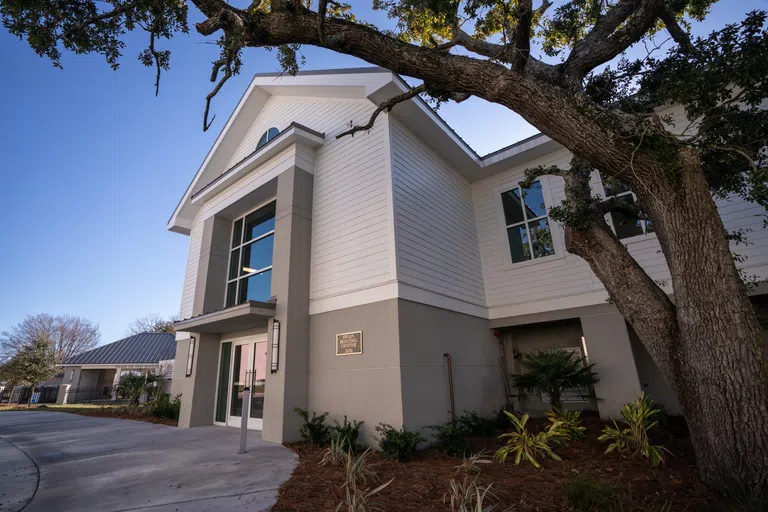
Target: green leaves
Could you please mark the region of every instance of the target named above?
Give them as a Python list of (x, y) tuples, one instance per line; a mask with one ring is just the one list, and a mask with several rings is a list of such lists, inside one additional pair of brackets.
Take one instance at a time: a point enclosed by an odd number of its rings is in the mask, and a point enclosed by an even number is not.
[(523, 373), (519, 375), (512, 375), (513, 384), (517, 389), (519, 395), (524, 401), (530, 393), (540, 393), (546, 395), (553, 407), (560, 408), (563, 394), (566, 390), (577, 394), (586, 399), (594, 398), (593, 385), (600, 381), (596, 373), (592, 371), (594, 364), (586, 364), (586, 360), (570, 351), (562, 349), (547, 348), (538, 350), (523, 356), (522, 365)]
[(554, 430), (544, 431), (533, 434), (527, 430), (526, 425), (529, 419), (529, 415), (525, 414), (520, 418), (509, 412), (503, 411), (512, 422), (516, 432), (502, 434), (498, 439), (507, 439), (505, 446), (496, 451), (494, 458), (504, 464), (510, 454), (514, 455), (514, 464), (519, 465), (522, 460), (526, 460), (536, 468), (541, 468), (538, 459), (547, 456), (555, 460), (562, 460), (551, 448), (550, 444), (559, 442), (563, 439), (563, 435), (560, 431)]
[(579, 440), (584, 439), (586, 428), (580, 424), (582, 423), (581, 413), (577, 411), (568, 411), (555, 408), (546, 412), (545, 415), (550, 422), (549, 431), (559, 431), (565, 437), (571, 440)]
[(15, 384), (35, 386), (46, 380), (54, 377), (58, 371), (56, 367), (58, 360), (54, 344), (45, 337), (39, 337), (20, 347), (8, 361), (0, 367), (0, 380), (5, 380), (9, 384)]
[(651, 445), (648, 432), (656, 426), (658, 422), (655, 418), (662, 411), (654, 406), (654, 402), (643, 392), (634, 401), (624, 406), (621, 411), (622, 420), (626, 427), (621, 429), (614, 420), (614, 427), (605, 427), (602, 434), (598, 437), (599, 441), (611, 442), (606, 449), (605, 454), (615, 451), (623, 455), (647, 457), (654, 467), (664, 462), (664, 452), (672, 453), (661, 445)]

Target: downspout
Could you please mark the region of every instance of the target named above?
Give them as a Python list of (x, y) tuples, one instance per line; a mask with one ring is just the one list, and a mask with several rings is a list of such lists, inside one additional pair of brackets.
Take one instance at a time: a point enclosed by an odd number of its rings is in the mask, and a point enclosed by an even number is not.
[(450, 398), (451, 412), (451, 421), (454, 426), (456, 421), (455, 408), (454, 393), (452, 373), (452, 364), (451, 357), (450, 353), (447, 352), (442, 355), (447, 359), (448, 378), (449, 394)]

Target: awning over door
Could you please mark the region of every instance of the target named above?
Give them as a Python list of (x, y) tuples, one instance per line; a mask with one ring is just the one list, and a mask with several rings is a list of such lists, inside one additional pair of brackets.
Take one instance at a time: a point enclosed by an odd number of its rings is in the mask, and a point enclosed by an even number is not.
[(225, 333), (260, 327), (266, 327), (269, 320), (274, 317), (276, 304), (272, 302), (264, 302), (251, 301), (217, 311), (178, 321), (174, 325), (176, 331), (207, 333)]

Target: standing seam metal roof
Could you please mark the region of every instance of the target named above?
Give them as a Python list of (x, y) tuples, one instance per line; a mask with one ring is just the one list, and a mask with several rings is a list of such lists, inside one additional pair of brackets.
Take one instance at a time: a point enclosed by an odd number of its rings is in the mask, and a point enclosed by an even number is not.
[(124, 364), (128, 363), (143, 364), (156, 364), (162, 360), (174, 359), (176, 346), (175, 334), (166, 333), (140, 333), (76, 355), (62, 363), (67, 365), (92, 364)]

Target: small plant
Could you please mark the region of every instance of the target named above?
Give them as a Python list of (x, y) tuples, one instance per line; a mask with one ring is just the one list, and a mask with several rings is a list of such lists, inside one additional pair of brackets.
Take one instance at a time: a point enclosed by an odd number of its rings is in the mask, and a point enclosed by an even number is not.
[(323, 452), (323, 456), (320, 462), (321, 467), (328, 464), (337, 465), (346, 459), (347, 454), (351, 451), (347, 438), (343, 437), (338, 431), (335, 436), (331, 439), (329, 447)]
[(311, 419), (308, 412), (297, 407), (293, 410), (303, 419), (304, 423), (300, 429), (300, 433), (304, 441), (308, 442), (320, 447), (325, 446), (330, 442), (331, 436), (331, 427), (324, 422), (329, 413), (325, 412), (319, 416), (313, 412)]
[(116, 391), (118, 396), (129, 401), (129, 403), (136, 405), (140, 402), (142, 395), (149, 394), (151, 390), (160, 379), (158, 375), (151, 373), (141, 374), (128, 373), (121, 376)]
[(611, 442), (604, 453), (615, 451), (623, 455), (648, 457), (653, 467), (665, 462), (663, 452), (672, 453), (661, 445), (651, 445), (648, 432), (656, 426), (658, 422), (653, 418), (661, 412), (658, 408), (654, 407), (654, 402), (643, 392), (634, 401), (622, 407), (621, 412), (622, 422), (627, 425), (625, 429), (620, 428), (614, 420), (614, 427), (606, 426), (598, 438), (599, 441)]
[(582, 423), (581, 413), (577, 411), (571, 411), (557, 409), (553, 409), (544, 414), (550, 422), (549, 431), (559, 430), (564, 436), (570, 440), (579, 440), (584, 439), (586, 428), (580, 424)]
[(494, 497), (490, 490), (493, 484), (484, 487), (477, 484), (477, 476), (470, 478), (466, 474), (462, 481), (453, 479), (450, 483), (450, 491), (443, 496), (443, 503), (449, 503), (452, 512), (490, 512), (496, 508), (496, 504), (486, 504), (486, 501), (491, 501)]
[(372, 490), (362, 487), (367, 485), (369, 480), (372, 482), (378, 481), (378, 476), (367, 466), (367, 458), (370, 454), (370, 449), (367, 449), (359, 455), (354, 455), (351, 451), (347, 452), (345, 460), (345, 501), (340, 503), (335, 510), (338, 512), (344, 509), (345, 505), (348, 512), (370, 512), (383, 510), (375, 502), (371, 501), (371, 497), (375, 495), (391, 484), (394, 478)]
[(489, 438), (493, 437), (496, 433), (497, 429), (497, 425), (496, 418), (482, 416), (473, 411), (471, 412), (466, 412), (461, 416), (457, 420), (462, 426), (469, 436)]
[(468, 451), (467, 440), (468, 432), (465, 426), (458, 421), (454, 423), (450, 422), (443, 424), (427, 427), (434, 431), (436, 440), (435, 445), (439, 450), (450, 456), (462, 456)]
[(177, 420), (179, 419), (180, 411), (180, 394), (171, 399), (170, 394), (166, 393), (160, 393), (151, 401), (150, 406), (151, 414), (156, 417)]
[(563, 489), (565, 495), (573, 511), (578, 512), (594, 512), (603, 511), (609, 508), (613, 504), (615, 492), (615, 487), (599, 483), (591, 473), (585, 473), (576, 476), (570, 479), (564, 484)]
[(462, 463), (456, 466), (457, 473), (462, 472), (467, 475), (475, 473), (479, 473), (481, 469), (480, 466), (484, 464), (489, 464), (492, 462), (484, 450), (475, 454), (462, 458)]
[(520, 399), (525, 401), (530, 394), (539, 393), (546, 395), (553, 408), (562, 409), (562, 397), (565, 391), (574, 392), (584, 399), (595, 399), (593, 387), (599, 380), (596, 373), (592, 371), (594, 364), (587, 364), (585, 359), (565, 349), (549, 348), (537, 350), (529, 354), (525, 354), (522, 361), (523, 374), (512, 375), (513, 384), (516, 388)]
[(374, 428), (379, 433), (381, 437), (377, 439), (381, 449), (385, 454), (398, 460), (404, 462), (408, 460), (416, 453), (419, 443), (425, 440), (418, 431), (408, 431), (404, 425), (399, 430), (387, 424), (381, 423)]
[(512, 422), (516, 432), (502, 434), (499, 438), (507, 438), (507, 443), (496, 451), (494, 458), (504, 463), (510, 454), (515, 454), (515, 464), (519, 465), (523, 457), (536, 468), (541, 468), (538, 459), (544, 456), (557, 460), (562, 460), (551, 448), (550, 444), (556, 443), (562, 440), (563, 434), (558, 431), (545, 431), (534, 434), (530, 433), (526, 427), (529, 417), (528, 413), (518, 419), (513, 413), (505, 412)]
[(357, 446), (357, 442), (360, 433), (360, 429), (364, 422), (359, 422), (355, 420), (349, 422), (345, 414), (342, 424), (335, 420), (335, 426), (331, 428), (351, 450), (356, 450)]

